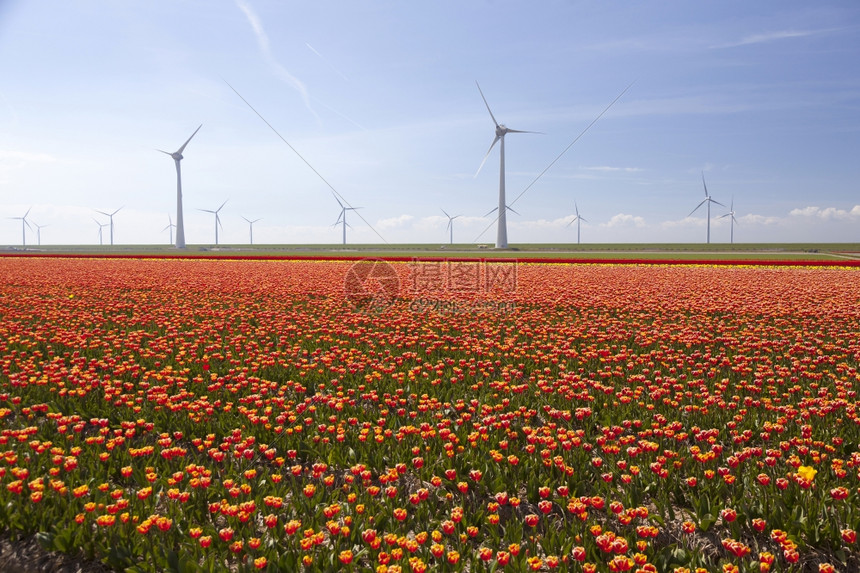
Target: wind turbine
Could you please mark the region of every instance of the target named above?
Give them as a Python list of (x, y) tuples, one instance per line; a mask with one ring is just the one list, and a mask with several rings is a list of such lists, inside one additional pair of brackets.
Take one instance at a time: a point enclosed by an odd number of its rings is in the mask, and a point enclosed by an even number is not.
[(170, 233), (170, 243), (172, 246), (173, 242), (173, 230), (176, 226), (172, 221), (170, 214), (169, 213), (169, 224), (163, 230), (162, 228), (162, 232), (169, 229)]
[(41, 233), (40, 235), (41, 228), (48, 226), (49, 225), (40, 225), (37, 223), (33, 222), (33, 225), (36, 226), (37, 230), (37, 240), (38, 246), (41, 246)]
[(99, 245), (103, 245), (103, 228), (109, 226), (109, 223), (102, 223), (97, 220), (96, 218), (92, 219), (96, 222), (99, 227), (98, 235), (99, 241)]
[[(198, 210), (205, 212), (213, 213), (215, 216), (215, 244), (218, 245), (218, 229), (219, 227), (223, 228), (220, 221), (219, 212), (226, 204), (229, 199), (227, 199), (217, 210), (199, 209)], [(179, 240), (178, 236), (180, 227), (178, 223), (177, 226), (177, 244)]]
[(442, 211), (448, 219), (448, 223), (447, 227), (450, 231), (450, 244), (453, 244), (453, 220), (460, 217), (461, 215), (454, 216), (450, 216), (443, 208)]
[(348, 207), (344, 206), (342, 202), (335, 195), (334, 197), (342, 209), (337, 220), (333, 226), (337, 226), (338, 224), (342, 224), (343, 232), (343, 244), (346, 245), (346, 229), (348, 225), (346, 221), (346, 212), (350, 210), (356, 210), (362, 207)]
[(250, 233), (250, 244), (253, 245), (253, 224), (262, 219), (260, 218), (259, 218), (255, 220), (250, 220), (242, 216), (242, 217), (245, 221), (249, 223)]
[(710, 208), (711, 202), (721, 206), (726, 206), (711, 198), (709, 194), (707, 188), (703, 172), (702, 173), (702, 178), (704, 189), (705, 199), (700, 202), (694, 210), (690, 212), (688, 216), (690, 216), (703, 205), (707, 203), (707, 243), (710, 244)]
[(731, 244), (733, 244), (733, 229), (734, 225), (737, 221), (735, 217), (735, 212), (733, 208), (733, 196), (730, 204), (730, 208), (729, 212), (717, 218), (721, 218), (730, 217), (731, 219), (731, 225), (730, 230)]
[(102, 214), (108, 216), (110, 220), (109, 227), (110, 225), (110, 244), (112, 245), (114, 244), (113, 235), (114, 227), (113, 220), (113, 216), (120, 211), (124, 207), (120, 207), (120, 208), (111, 213), (103, 212), (105, 211), (96, 210), (97, 212)]
[(27, 217), (32, 208), (31, 206), (22, 217), (9, 217), (9, 219), (20, 220), (22, 221), (22, 246), (26, 246), (26, 228), (29, 227), (32, 231), (32, 227), (27, 220)]
[(476, 174), (477, 175), (483, 166), (496, 143), (500, 141), (500, 171), (499, 200), (498, 207), (499, 213), (497, 231), (496, 248), (507, 248), (506, 210), (505, 189), (505, 135), (509, 133), (539, 133), (539, 132), (515, 130), (507, 127), (503, 124), (499, 124), (494, 116), (484, 95), (478, 83), (476, 83), (482, 98), (495, 125), (495, 137)]
[(190, 141), (203, 125), (201, 124), (182, 146), (175, 152), (171, 153), (161, 150), (157, 150), (170, 156), (174, 159), (177, 173), (177, 212), (176, 235), (176, 248), (184, 249), (186, 245), (185, 241), (182, 196), (180, 162), (183, 158), (182, 152)]
[(575, 209), (576, 215), (574, 219), (570, 221), (569, 226), (576, 222), (577, 224), (577, 244), (580, 244), (580, 230), (581, 222), (583, 221), (588, 222), (579, 213), (577, 205), (575, 201)]

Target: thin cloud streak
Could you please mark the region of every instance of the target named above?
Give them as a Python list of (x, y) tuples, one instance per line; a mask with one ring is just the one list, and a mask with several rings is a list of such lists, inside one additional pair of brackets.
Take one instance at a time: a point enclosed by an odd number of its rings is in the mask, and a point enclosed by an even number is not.
[(349, 81), (348, 77), (335, 67), (318, 51), (306, 41), (305, 45), (327, 65), (337, 74), (343, 79), (348, 82)]
[(803, 31), (787, 30), (763, 33), (750, 35), (736, 42), (712, 46), (712, 48), (728, 48), (767, 43), (788, 39), (801, 38), (828, 32), (833, 30), (807, 30)]
[(248, 3), (243, 0), (235, 0), (237, 7), (244, 13), (250, 24), (256, 37), (259, 47), (266, 61), (274, 68), (276, 75), (293, 87), (301, 96), (306, 107), (314, 116), (319, 121), (319, 117), (311, 105), (310, 97), (304, 83), (293, 75), (282, 65), (275, 59), (271, 51), (268, 37), (263, 27), (261, 20)]

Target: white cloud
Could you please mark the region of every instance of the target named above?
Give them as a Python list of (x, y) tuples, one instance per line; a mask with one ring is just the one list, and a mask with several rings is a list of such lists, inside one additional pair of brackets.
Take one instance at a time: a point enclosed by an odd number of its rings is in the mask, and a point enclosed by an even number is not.
[(843, 220), (855, 217), (860, 217), (860, 205), (855, 205), (850, 211), (833, 207), (821, 208), (817, 206), (809, 206), (802, 208), (796, 208), (790, 211), (789, 215), (797, 217), (816, 217), (823, 220)]
[(643, 217), (620, 213), (611, 217), (608, 222), (600, 225), (608, 228), (619, 227), (629, 227), (631, 226), (640, 228), (645, 226), (645, 221)]
[(736, 218), (737, 222), (746, 225), (773, 225), (781, 223), (783, 220), (779, 217), (754, 214), (748, 214)]
[(638, 172), (642, 170), (640, 168), (630, 167), (624, 167), (602, 166), (592, 166), (590, 167), (583, 167), (583, 169), (592, 171), (611, 172)]
[(51, 163), (57, 161), (55, 157), (49, 154), (43, 153), (35, 153), (10, 150), (0, 150), (0, 162), (20, 164), (25, 163)]
[(379, 229), (386, 229), (401, 228), (414, 219), (413, 215), (403, 214), (396, 217), (394, 217), (378, 220), (376, 226)]

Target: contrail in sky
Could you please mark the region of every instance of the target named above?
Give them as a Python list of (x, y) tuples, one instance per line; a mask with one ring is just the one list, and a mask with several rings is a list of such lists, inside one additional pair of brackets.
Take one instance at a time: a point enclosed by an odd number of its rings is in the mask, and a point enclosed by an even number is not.
[(236, 5), (244, 13), (250, 24), (256, 37), (258, 45), (265, 59), (274, 69), (277, 75), (295, 89), (301, 96), (304, 102), (305, 106), (315, 117), (319, 121), (319, 117), (311, 105), (309, 94), (303, 82), (294, 76), (275, 59), (271, 52), (268, 37), (258, 16), (247, 2), (243, 0), (235, 0)]
[(343, 79), (346, 81), (350, 80), (341, 72), (336, 68), (320, 53), (312, 46), (308, 43), (304, 43), (308, 48), (321, 59), (336, 73)]

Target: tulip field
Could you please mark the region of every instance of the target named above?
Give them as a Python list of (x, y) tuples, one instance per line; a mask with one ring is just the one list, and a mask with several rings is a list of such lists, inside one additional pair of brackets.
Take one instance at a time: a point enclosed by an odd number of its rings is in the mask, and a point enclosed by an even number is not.
[(860, 410), (860, 268), (845, 266), (678, 264), (557, 264), (520, 262), (356, 262), (351, 261), (0, 257), (0, 535), (12, 542), (35, 539), (44, 550), (118, 571), (367, 571), (381, 573), (528, 571), (641, 572), (860, 571)]

